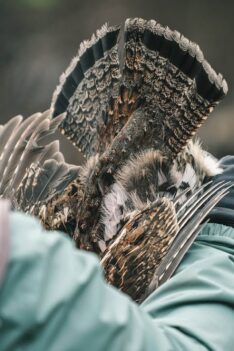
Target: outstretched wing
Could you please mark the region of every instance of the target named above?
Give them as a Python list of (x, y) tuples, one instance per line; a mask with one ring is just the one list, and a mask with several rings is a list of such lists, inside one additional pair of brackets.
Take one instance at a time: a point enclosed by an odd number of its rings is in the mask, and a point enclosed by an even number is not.
[(54, 95), (52, 105), (55, 116), (67, 110), (67, 116), (61, 126), (62, 130), (86, 156), (103, 152), (114, 142), (112, 146), (112, 154), (117, 154), (121, 149), (133, 152), (143, 148), (158, 148), (171, 157), (176, 156), (192, 137), (214, 107), (227, 92), (227, 84), (220, 74), (216, 74), (204, 57), (199, 47), (177, 32), (162, 26), (156, 22), (137, 18), (126, 20), (123, 41), (118, 41), (120, 28), (104, 26), (91, 40), (82, 44), (78, 55), (71, 63)]
[(46, 205), (51, 199), (62, 193), (68, 186), (73, 181), (78, 177), (79, 167), (69, 165), (65, 162), (63, 157), (59, 150), (59, 141), (54, 141), (48, 144), (45, 143), (45, 138), (56, 130), (63, 119), (64, 115), (59, 116), (53, 120), (51, 118), (51, 111), (45, 111), (47, 112), (35, 114), (24, 120), (20, 115), (13, 118), (5, 125), (1, 126), (0, 133), (0, 197), (6, 198), (10, 199), (14, 208), (37, 215), (41, 207)]

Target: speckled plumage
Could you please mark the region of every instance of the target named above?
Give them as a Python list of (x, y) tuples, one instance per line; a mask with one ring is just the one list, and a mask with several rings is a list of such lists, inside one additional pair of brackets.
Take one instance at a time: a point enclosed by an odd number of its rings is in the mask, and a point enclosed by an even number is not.
[[(120, 28), (104, 26), (90, 42), (86, 42), (61, 79), (61, 83), (56, 90), (53, 99), (54, 116), (63, 111), (68, 111), (67, 117), (61, 125), (61, 129), (86, 156), (98, 153), (103, 153), (131, 118), (130, 129), (128, 135), (134, 137), (136, 130), (142, 128), (147, 136), (142, 146), (146, 148), (151, 147), (162, 150), (170, 155), (179, 153), (217, 103), (227, 93), (227, 84), (221, 75), (217, 75), (205, 59), (199, 47), (175, 31), (171, 31), (168, 27), (162, 27), (159, 23), (136, 18), (126, 20), (124, 31), (124, 43), (118, 43)], [(142, 142), (142, 133), (138, 135)], [(124, 51), (122, 55), (117, 54)]]
[[(201, 188), (191, 196), (184, 202), (183, 207), (179, 205), (179, 200), (170, 200), (165, 197), (159, 198), (146, 206), (140, 210), (136, 210), (131, 213), (125, 221), (119, 231), (116, 239), (110, 241), (103, 255), (101, 262), (104, 269), (107, 280), (113, 285), (119, 288), (133, 298), (136, 302), (142, 302), (147, 295), (169, 278), (174, 272), (196, 236), (201, 220), (205, 218), (210, 209), (227, 193), (229, 186), (221, 183), (213, 186), (207, 190), (203, 185), (204, 192), (201, 192)], [(193, 198), (199, 197), (197, 201)]]
[[(187, 186), (193, 187), (201, 185), (205, 178), (214, 174), (219, 170), (214, 166), (209, 171), (205, 165), (208, 157), (199, 146), (190, 140), (211, 111), (227, 91), (227, 84), (220, 74), (216, 74), (205, 59), (199, 47), (178, 33), (156, 22), (136, 18), (126, 20), (124, 28), (124, 40), (120, 40), (120, 27), (112, 27), (104, 26), (90, 41), (86, 41), (66, 72), (54, 94), (52, 105), (54, 116), (67, 110), (67, 116), (60, 126), (61, 130), (87, 157), (96, 158), (95, 165), (86, 167), (90, 170), (82, 179), (83, 194), (78, 209), (76, 230), (74, 236), (78, 246), (99, 252), (104, 246), (103, 238), (109, 210), (105, 211), (105, 203), (111, 196), (112, 187), (119, 183), (124, 186), (128, 199), (127, 211), (134, 208), (131, 193), (135, 193), (145, 203), (166, 192), (169, 197), (181, 191)], [(131, 178), (129, 171), (137, 160), (139, 171), (144, 169), (146, 173)], [(150, 160), (152, 170), (147, 169), (144, 160), (147, 156)], [(156, 162), (154, 156), (155, 152), (163, 162)], [(115, 208), (112, 217), (119, 211), (112, 203)], [(117, 226), (119, 218), (114, 218)]]
[[(110, 243), (115, 246), (114, 241), (118, 242), (121, 229), (131, 213), (135, 211), (143, 211), (156, 201), (160, 204), (160, 198), (171, 200), (179, 196), (180, 207), (188, 197), (210, 177), (220, 172), (216, 160), (202, 149), (198, 143), (191, 140), (197, 130), (217, 104), (227, 92), (227, 84), (220, 74), (216, 74), (204, 57), (198, 45), (191, 42), (178, 32), (162, 26), (154, 20), (148, 21), (138, 18), (126, 20), (122, 35), (120, 27), (110, 27), (106, 25), (92, 37), (91, 41), (84, 42), (76, 57), (62, 77), (59, 85), (54, 94), (52, 104), (54, 117), (67, 110), (67, 116), (60, 126), (62, 132), (81, 150), (88, 160), (80, 175), (80, 194), (77, 209), (76, 226), (73, 237), (78, 247), (96, 252), (101, 256), (108, 250)], [(156, 223), (150, 221), (151, 229), (156, 227)], [(125, 249), (123, 241), (119, 252)], [(111, 280), (107, 273), (107, 280)]]
[[(7, 198), (11, 200), (13, 208), (35, 215), (43, 219), (43, 223), (47, 223), (48, 219), (47, 213), (50, 209), (50, 203), (55, 201), (61, 195), (65, 200), (66, 189), (70, 187), (72, 182), (77, 179), (79, 171), (79, 167), (69, 165), (65, 162), (62, 154), (59, 150), (59, 141), (54, 141), (48, 144), (45, 142), (45, 138), (54, 133), (64, 117), (64, 115), (59, 116), (53, 120), (51, 118), (51, 111), (45, 111), (47, 112), (35, 114), (23, 120), (23, 116), (17, 116), (13, 118), (1, 128), (0, 135), (0, 172), (1, 176), (0, 183), (0, 197)], [(57, 216), (61, 217), (60, 211), (62, 214), (66, 206), (64, 200), (62, 208), (56, 208), (54, 204), (53, 219), (51, 223), (51, 229), (55, 227), (55, 221)], [(72, 200), (67, 195), (67, 203)], [(67, 206), (70, 214), (71, 207)]]
[[(7, 168), (5, 148), (9, 154), (19, 154), (6, 140), (9, 133), (19, 122), (18, 117), (10, 122), (10, 127), (0, 129), (0, 154), (0, 172), (7, 172), (4, 179), (8, 182), (0, 187), (2, 196), (10, 196), (16, 207), (38, 216), (47, 229), (60, 229), (72, 236), (78, 248), (97, 252), (101, 258), (107, 280), (129, 294), (137, 301), (141, 301), (148, 292), (169, 278), (196, 236), (199, 225), (220, 197), (224, 196), (229, 186), (222, 184), (208, 191), (202, 184), (220, 171), (216, 160), (202, 149), (192, 138), (213, 109), (228, 91), (226, 81), (210, 67), (199, 47), (177, 32), (162, 26), (154, 20), (147, 21), (139, 18), (126, 20), (124, 28), (104, 26), (88, 41), (82, 43), (77, 55), (61, 77), (52, 99), (52, 113), (31, 117), (39, 133), (45, 134), (59, 125), (59, 129), (88, 159), (82, 167), (75, 167), (66, 164), (56, 144), (33, 147), (38, 138), (36, 134), (25, 135), (20, 138), (23, 151), (30, 140), (32, 148), (13, 170)], [(196, 213), (194, 219), (190, 216), (187, 221), (180, 223), (183, 213)], [(17, 179), (15, 183), (9, 180), (13, 171)], [(14, 139), (21, 136), (18, 128), (16, 132)], [(165, 278), (156, 279), (155, 274)], [(66, 116), (59, 116), (65, 112)]]

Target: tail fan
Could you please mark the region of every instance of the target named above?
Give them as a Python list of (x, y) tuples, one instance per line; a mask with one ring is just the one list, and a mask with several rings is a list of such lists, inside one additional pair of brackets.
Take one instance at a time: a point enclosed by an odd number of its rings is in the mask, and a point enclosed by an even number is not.
[(86, 156), (97, 153), (99, 149), (100, 140), (99, 131), (104, 128), (108, 117), (108, 110), (111, 104), (111, 99), (118, 97), (119, 80), (120, 76), (117, 44), (119, 31), (119, 27), (109, 27), (105, 24), (90, 40), (82, 43), (78, 52), (78, 56), (74, 58), (66, 71), (60, 78), (60, 84), (57, 88), (53, 96), (52, 107), (54, 109), (53, 116), (56, 117), (59, 113), (67, 112), (67, 116), (61, 125), (61, 130), (84, 154)]
[[(63, 112), (68, 111), (67, 116), (62, 124), (62, 130), (85, 155), (89, 156), (98, 152), (102, 153), (115, 141), (112, 147), (112, 154), (123, 145), (125, 150), (138, 151), (141, 147), (159, 149), (172, 157), (177, 155), (188, 142), (215, 106), (227, 92), (227, 83), (220, 74), (216, 74), (205, 59), (199, 47), (177, 32), (169, 29), (152, 20), (148, 21), (138, 18), (125, 20), (124, 43), (118, 41), (120, 28), (104, 26), (91, 40), (81, 45), (78, 56), (72, 62), (65, 74), (61, 79), (61, 83), (54, 95), (52, 103), (54, 117)], [(117, 55), (122, 50), (121, 44), (125, 45), (123, 58)]]

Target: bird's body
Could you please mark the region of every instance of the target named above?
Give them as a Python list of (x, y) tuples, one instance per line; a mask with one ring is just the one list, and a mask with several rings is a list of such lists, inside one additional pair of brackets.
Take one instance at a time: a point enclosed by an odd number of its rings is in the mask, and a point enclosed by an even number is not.
[[(98, 253), (102, 258), (107, 280), (130, 294), (135, 300), (140, 301), (152, 282), (155, 269), (164, 271), (168, 265), (165, 260), (173, 261), (175, 255), (181, 259), (197, 233), (197, 227), (227, 188), (217, 188), (207, 197), (208, 207), (201, 200), (195, 208), (200, 213), (193, 228), (188, 220), (180, 227), (178, 213), (180, 207), (187, 205), (189, 213), (194, 208), (190, 200), (193, 194), (202, 199), (206, 191), (196, 192), (207, 179), (220, 172), (216, 160), (202, 149), (192, 138), (200, 126), (227, 91), (227, 85), (221, 75), (216, 74), (205, 59), (199, 47), (178, 33), (153, 21), (131, 19), (126, 21), (122, 35), (120, 28), (104, 25), (90, 40), (82, 43), (78, 53), (62, 76), (52, 100), (52, 122), (66, 111), (66, 117), (61, 119), (59, 128), (87, 158), (85, 165), (78, 168), (71, 168), (61, 160), (61, 173), (57, 172), (58, 160), (50, 153), (41, 159), (32, 160), (33, 166), (28, 161), (22, 169), (28, 169), (18, 192), (21, 200), (17, 202), (19, 207), (39, 216), (47, 228), (63, 229), (73, 237), (78, 247)], [(187, 238), (181, 247), (177, 242), (180, 237)], [(44, 187), (44, 198), (37, 191)], [(33, 201), (29, 200), (29, 193)]]
[(203, 183), (206, 177), (215, 175), (218, 171), (217, 165), (191, 138), (214, 107), (227, 91), (227, 86), (221, 75), (217, 75), (205, 59), (199, 47), (178, 33), (153, 21), (146, 21), (142, 19), (131, 19), (126, 21), (124, 29), (124, 39), (121, 41), (120, 27), (103, 26), (90, 41), (83, 42), (77, 55), (61, 78), (61, 83), (55, 91), (52, 104), (55, 116), (67, 110), (67, 116), (60, 126), (62, 131), (84, 154), (89, 159), (82, 170), (81, 182), (82, 194), (77, 211), (77, 224), (74, 236), (78, 246), (98, 252), (105, 250), (107, 240), (113, 237), (121, 224), (124, 216), (162, 195), (172, 198), (188, 187), (192, 190)]
[(102, 206), (104, 210), (103, 219), (105, 227), (105, 232), (104, 236), (107, 240), (114, 236), (121, 222), (128, 213), (135, 210), (140, 210), (161, 197), (166, 197), (170, 200), (179, 195), (187, 188), (192, 190), (180, 198), (180, 204), (183, 204), (192, 191), (203, 184), (206, 179), (220, 171), (216, 162), (210, 155), (206, 155), (206, 168), (199, 162), (204, 162), (205, 156), (198, 143), (190, 143), (182, 153), (171, 164), (158, 150), (147, 150), (130, 159), (125, 165), (120, 168), (116, 177), (116, 182), (112, 185), (109, 193), (105, 195)]

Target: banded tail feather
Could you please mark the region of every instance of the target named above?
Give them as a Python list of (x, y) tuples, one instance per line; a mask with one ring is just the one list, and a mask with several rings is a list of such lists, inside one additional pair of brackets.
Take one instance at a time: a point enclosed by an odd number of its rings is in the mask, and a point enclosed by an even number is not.
[(119, 80), (120, 76), (118, 54), (118, 46), (117, 44), (119, 32), (119, 27), (110, 27), (105, 25), (93, 35), (90, 41), (84, 41), (79, 48), (77, 57), (74, 58), (66, 71), (60, 78), (60, 84), (55, 91), (52, 102), (52, 106), (54, 110), (53, 117), (61, 113), (67, 111), (67, 116), (61, 125), (62, 132), (83, 152), (84, 156), (92, 155), (98, 152), (101, 146), (102, 141), (99, 135), (101, 129), (105, 127), (108, 112), (111, 107), (111, 99), (118, 97)]
[[(124, 42), (119, 40), (120, 28), (104, 26), (91, 40), (82, 44), (77, 57), (72, 62), (61, 79), (61, 83), (54, 94), (52, 105), (54, 117), (63, 112), (68, 111), (67, 116), (61, 126), (62, 131), (87, 156), (105, 152), (114, 140), (111, 155), (116, 155), (122, 149), (136, 152), (143, 148), (152, 148), (161, 150), (167, 156), (174, 157), (183, 149), (215, 106), (227, 92), (227, 84), (220, 74), (216, 74), (205, 59), (199, 47), (177, 32), (169, 29), (152, 20), (148, 21), (138, 18), (126, 20), (124, 31)], [(119, 52), (124, 50), (122, 57)], [(76, 77), (77, 72), (82, 72)]]
[[(52, 117), (50, 111), (34, 115), (23, 121), (22, 116), (17, 116), (4, 126), (0, 126), (0, 197), (11, 198), (14, 208), (39, 216), (47, 229), (60, 229), (72, 236), (79, 248), (94, 251), (101, 256), (108, 281), (122, 289), (139, 302), (171, 276), (197, 235), (201, 224), (208, 213), (227, 192), (230, 185), (221, 183), (207, 190), (207, 186), (201, 186), (208, 178), (219, 172), (218, 164), (191, 139), (205, 119), (227, 92), (227, 82), (210, 67), (199, 47), (177, 32), (156, 22), (136, 18), (127, 20), (123, 30), (105, 25), (89, 40), (82, 43), (77, 55), (61, 78), (52, 100)], [(83, 167), (70, 166), (65, 162), (57, 140), (46, 145), (44, 138), (59, 128), (88, 159)]]
[[(126, 194), (135, 192), (142, 202), (152, 201), (156, 193), (170, 198), (173, 193), (179, 193), (188, 186), (192, 192), (195, 187), (201, 185), (206, 177), (212, 176), (218, 172), (217, 162), (207, 155), (198, 144), (192, 141), (192, 137), (211, 111), (227, 92), (227, 84), (220, 74), (216, 74), (204, 57), (199, 47), (177, 32), (162, 26), (155, 21), (137, 18), (126, 20), (124, 28), (104, 26), (89, 41), (85, 41), (60, 81), (52, 99), (53, 117), (63, 112), (67, 112), (67, 116), (61, 124), (61, 130), (84, 154), (89, 159), (82, 171), (80, 187), (82, 195), (77, 210), (77, 223), (74, 237), (78, 247), (89, 249), (100, 253), (99, 242), (103, 243), (107, 229), (102, 221), (105, 216), (107, 224), (114, 221), (112, 228), (114, 233), (119, 225), (120, 216), (114, 216), (121, 211), (116, 194), (111, 195), (113, 188), (120, 182)], [(111, 209), (104, 213), (105, 201), (110, 194), (112, 198)], [(137, 173), (131, 165), (137, 161)]]

